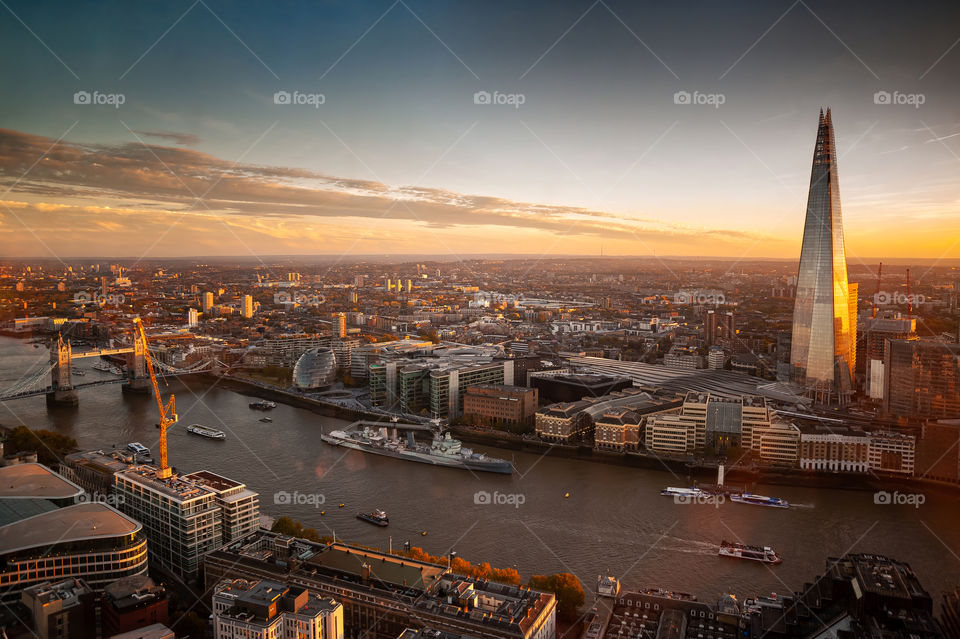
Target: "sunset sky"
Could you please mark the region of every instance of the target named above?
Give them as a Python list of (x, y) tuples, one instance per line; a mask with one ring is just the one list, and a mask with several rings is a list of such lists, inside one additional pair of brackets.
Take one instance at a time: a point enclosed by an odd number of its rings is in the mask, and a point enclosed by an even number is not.
[[(960, 7), (956, 2), (836, 3), (822, 0), (662, 3), (608, 0), (564, 2), (418, 0), (285, 2), (193, 0), (161, 2), (39, 2), (4, 0), (0, 5), (0, 257), (96, 256), (155, 257), (196, 255), (568, 253), (753, 257), (796, 257), (799, 251), (818, 111), (832, 106), (840, 152), (839, 170), (848, 258), (960, 258)], [(485, 91), (506, 104), (475, 104), (475, 93)], [(286, 92), (305, 104), (275, 104), (276, 92)], [(706, 104), (677, 104), (679, 91)]]

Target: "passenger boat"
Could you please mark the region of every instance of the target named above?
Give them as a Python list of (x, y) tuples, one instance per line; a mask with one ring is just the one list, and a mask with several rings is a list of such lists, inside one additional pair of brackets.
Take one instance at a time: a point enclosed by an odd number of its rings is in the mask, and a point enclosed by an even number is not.
[(270, 410), (276, 408), (277, 404), (274, 402), (266, 400), (257, 400), (259, 401), (249, 403), (249, 408), (259, 410)]
[(769, 507), (784, 508), (789, 508), (789, 503), (781, 498), (771, 497), (745, 492), (743, 493), (735, 493), (730, 495), (730, 500), (737, 503)]
[(357, 518), (372, 524), (382, 527), (388, 526), (389, 522), (388, 517), (384, 511), (379, 509), (371, 513), (358, 513), (356, 516)]
[(265, 416), (265, 417), (260, 418), (259, 421), (265, 423), (270, 423), (273, 421), (272, 418), (268, 417)]
[(728, 542), (724, 540), (721, 543), (718, 554), (722, 557), (727, 557), (755, 561), (770, 564), (778, 564), (782, 562), (781, 558), (773, 549), (768, 546), (759, 547), (738, 543)]
[(127, 450), (131, 452), (135, 455), (139, 457), (146, 457), (150, 455), (150, 449), (143, 445), (139, 442), (132, 442), (127, 445)]
[(686, 497), (703, 497), (707, 495), (707, 493), (701, 489), (694, 487), (687, 488), (673, 487), (667, 487), (661, 491), (661, 495), (675, 497), (679, 496)]
[(218, 440), (225, 440), (226, 434), (222, 431), (198, 424), (192, 424), (186, 428), (187, 432), (208, 438)]

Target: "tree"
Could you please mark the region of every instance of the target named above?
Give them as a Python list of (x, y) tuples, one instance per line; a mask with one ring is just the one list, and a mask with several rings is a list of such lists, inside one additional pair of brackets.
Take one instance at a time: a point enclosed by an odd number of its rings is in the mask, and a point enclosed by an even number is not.
[(557, 614), (560, 619), (569, 622), (576, 622), (578, 609), (585, 602), (585, 594), (579, 579), (571, 573), (559, 573), (548, 576), (542, 575), (533, 575), (528, 582), (530, 588), (543, 591), (551, 592), (557, 597)]
[(4, 451), (7, 455), (22, 452), (36, 452), (39, 462), (49, 467), (56, 467), (65, 455), (78, 449), (76, 440), (66, 435), (43, 429), (33, 431), (25, 426), (20, 426), (9, 432), (4, 442)]

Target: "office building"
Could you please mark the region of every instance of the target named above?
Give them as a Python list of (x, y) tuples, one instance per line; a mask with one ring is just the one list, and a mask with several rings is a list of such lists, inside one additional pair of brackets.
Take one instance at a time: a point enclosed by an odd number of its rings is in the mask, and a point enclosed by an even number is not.
[(594, 420), (594, 440), (596, 449), (609, 450), (620, 452), (635, 451), (639, 449), (641, 428), (643, 420), (641, 415), (625, 407), (617, 407), (604, 411), (599, 417)]
[(589, 432), (593, 425), (589, 415), (585, 412), (590, 404), (582, 400), (578, 402), (566, 402), (556, 403), (538, 410), (535, 416), (535, 431), (540, 438), (549, 441), (560, 443), (567, 443), (576, 438), (581, 437)]
[(847, 404), (852, 393), (855, 362), (855, 344), (856, 306), (850, 304), (851, 294), (846, 265), (838, 178), (836, 143), (831, 112), (828, 108), (825, 114), (821, 111), (813, 160), (801, 252), (793, 320), (791, 355), (792, 379), (803, 386), (804, 394), (820, 404)]
[(226, 580), (217, 586), (213, 598), (213, 626), (215, 639), (344, 639), (343, 606), (332, 598), (319, 596), (300, 586), (292, 586), (267, 580), (251, 581), (244, 579)]
[(806, 425), (801, 428), (799, 461), (800, 469), (830, 472), (866, 472), (869, 467), (869, 459), (870, 437), (861, 430), (838, 426)]
[[(24, 589), (51, 579), (82, 578), (94, 589), (101, 589), (109, 582), (127, 576), (147, 573), (147, 539), (140, 523), (104, 504), (91, 502), (58, 508), (54, 506), (47, 511), (20, 518), (0, 527), (0, 601), (17, 600)], [(9, 521), (11, 511), (24, 513), (25, 504), (19, 503), (12, 507), (3, 502), (0, 506), (5, 521)]]
[(648, 450), (682, 454), (705, 451), (708, 447), (720, 453), (731, 447), (751, 448), (754, 428), (770, 425), (772, 414), (764, 397), (752, 395), (733, 397), (690, 391), (685, 396), (679, 410), (651, 415), (646, 420), (644, 441)]
[(801, 432), (797, 425), (776, 417), (769, 425), (757, 426), (753, 429), (752, 435), (751, 448), (758, 453), (760, 460), (765, 463), (773, 466), (796, 467), (799, 461)]
[(102, 503), (76, 502), (83, 499), (83, 490), (77, 485), (39, 463), (21, 463), (0, 468), (0, 601), (9, 602), (19, 598), (24, 589), (50, 580), (82, 578), (94, 589), (102, 588), (105, 583), (124, 576), (145, 573), (147, 569), (147, 542), (139, 523)]
[(293, 370), (293, 382), (299, 390), (314, 390), (327, 388), (336, 381), (337, 363), (334, 351), (328, 346), (308, 349), (297, 361)]
[(156, 583), (148, 575), (135, 575), (114, 581), (105, 587), (100, 602), (100, 616), (104, 636), (108, 637), (158, 624), (166, 625), (169, 619), (168, 596), (163, 586)]
[(529, 385), (537, 389), (541, 400), (551, 402), (575, 402), (587, 397), (600, 397), (615, 391), (623, 390), (633, 386), (633, 382), (628, 377), (586, 374), (560, 374), (550, 373), (544, 374), (530, 373)]
[(902, 433), (878, 431), (870, 433), (870, 440), (868, 452), (869, 469), (877, 473), (888, 473), (901, 476), (913, 476), (916, 468), (916, 440), (915, 436)]
[(899, 417), (954, 418), (960, 417), (960, 345), (939, 341), (915, 340), (889, 340), (885, 354), (883, 410), (886, 414)]
[(472, 424), (510, 429), (533, 430), (535, 413), (538, 407), (538, 391), (534, 388), (490, 384), (467, 386), (464, 395), (464, 417)]
[(208, 555), (204, 563), (206, 583), (209, 588), (224, 580), (244, 579), (296, 585), (320, 596), (333, 598), (343, 606), (343, 623), (345, 636), (364, 636), (370, 639), (396, 639), (405, 629), (424, 627), (451, 633), (488, 639), (554, 639), (556, 602), (554, 595), (524, 588), (453, 575), (446, 566), (416, 560), (403, 556), (338, 543), (322, 544), (259, 530)]
[(45, 581), (25, 589), (22, 594), (20, 601), (30, 612), (33, 622), (33, 636), (39, 639), (97, 639), (96, 625), (96, 593), (83, 579), (71, 578), (55, 582)]
[(916, 339), (916, 320), (912, 318), (894, 317), (867, 318), (864, 334), (864, 351), (860, 358), (865, 361), (865, 390), (870, 399), (883, 400), (884, 394), (884, 369), (886, 358), (886, 345), (889, 340), (907, 340)]
[(490, 384), (513, 386), (513, 360), (503, 359), (487, 363), (462, 366), (454, 365), (432, 370), (429, 375), (430, 391), (430, 411), (433, 418), (454, 418), (462, 415), (465, 391), (470, 386)]

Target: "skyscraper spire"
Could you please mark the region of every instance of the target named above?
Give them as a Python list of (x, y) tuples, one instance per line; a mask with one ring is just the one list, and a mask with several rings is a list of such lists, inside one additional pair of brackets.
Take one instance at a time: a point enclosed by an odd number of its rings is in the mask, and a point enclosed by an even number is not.
[(798, 277), (792, 334), (791, 363), (793, 380), (802, 384), (807, 395), (819, 403), (847, 403), (853, 390), (853, 376), (856, 353), (856, 288), (852, 290), (847, 277), (834, 132), (830, 108), (825, 112), (821, 109), (812, 166)]

